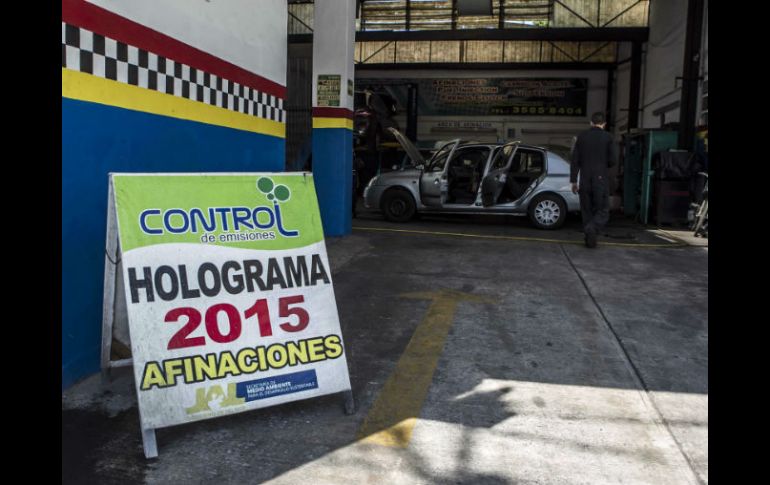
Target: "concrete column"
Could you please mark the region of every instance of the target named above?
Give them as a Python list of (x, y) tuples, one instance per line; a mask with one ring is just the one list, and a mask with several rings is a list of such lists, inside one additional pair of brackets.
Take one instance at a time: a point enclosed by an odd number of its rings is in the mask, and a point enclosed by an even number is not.
[(634, 42), (632, 45), (631, 70), (631, 79), (629, 87), (629, 103), (627, 131), (637, 128), (640, 115), (641, 76), (642, 58), (642, 47), (640, 42)]
[(352, 0), (315, 0), (313, 46), (313, 75), (312, 79), (313, 119), (312, 150), (314, 178), (324, 230), (326, 236), (337, 236), (349, 234), (351, 230), (352, 200), (352, 150), (354, 65), (355, 29), (355, 12), (356, 2)]

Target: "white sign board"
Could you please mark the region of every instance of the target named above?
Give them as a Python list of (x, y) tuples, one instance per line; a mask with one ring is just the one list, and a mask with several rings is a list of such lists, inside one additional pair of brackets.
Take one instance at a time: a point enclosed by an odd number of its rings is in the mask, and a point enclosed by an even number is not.
[(143, 431), (350, 390), (350, 380), (312, 174), (111, 174), (110, 205), (117, 223), (134, 370)]

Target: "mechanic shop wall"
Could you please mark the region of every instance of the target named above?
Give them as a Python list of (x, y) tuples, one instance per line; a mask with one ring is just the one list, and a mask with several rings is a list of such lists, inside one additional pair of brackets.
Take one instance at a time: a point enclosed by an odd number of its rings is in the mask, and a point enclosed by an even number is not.
[[(676, 78), (682, 76), (688, 4), (688, 0), (672, 0), (667, 2), (651, 2), (649, 42), (642, 45), (642, 72), (640, 102), (641, 113), (638, 122), (639, 128), (656, 129), (666, 124), (679, 122), (682, 82)], [(613, 106), (616, 121), (615, 128), (617, 133), (625, 132), (628, 122), (629, 94), (631, 63), (625, 62), (617, 67), (614, 80), (615, 90)], [(704, 8), (701, 49), (700, 77), (708, 81), (708, 2), (704, 2)], [(707, 124), (707, 109), (704, 105), (704, 84), (701, 80), (699, 84), (699, 92), (696, 124)], [(631, 58), (632, 50), (631, 42), (619, 44), (618, 59), (627, 60)]]
[(643, 128), (658, 128), (665, 124), (679, 121), (679, 104), (681, 96), (681, 81), (675, 78), (682, 76), (687, 17), (688, 0), (669, 0), (664, 2), (656, 1), (650, 3), (649, 39), (643, 48), (642, 69), (642, 85), (641, 106), (642, 110), (639, 126)]
[[(460, 137), (480, 141), (507, 141), (516, 139), (535, 144), (552, 144), (569, 146), (573, 136), (588, 127), (590, 114), (594, 112), (606, 109), (607, 95), (607, 71), (562, 71), (546, 70), (542, 71), (444, 70), (367, 71), (357, 72), (357, 77), (369, 79), (414, 79), (471, 78), (475, 79), (496, 78), (588, 78), (587, 107), (587, 115), (571, 117), (559, 116), (517, 116), (513, 115), (467, 116), (430, 116), (418, 114), (418, 129), (417, 138), (422, 143)], [(465, 122), (478, 122), (483, 123), (482, 131), (475, 132), (441, 127), (447, 123), (459, 120)], [(402, 112), (395, 118), (403, 131), (406, 127), (406, 113)]]
[(286, 0), (234, 0), (211, 2), (207, 0), (131, 0), (62, 0), (62, 388), (99, 369), (108, 172), (172, 172), (283, 171), (285, 154), (286, 42), (287, 10)]

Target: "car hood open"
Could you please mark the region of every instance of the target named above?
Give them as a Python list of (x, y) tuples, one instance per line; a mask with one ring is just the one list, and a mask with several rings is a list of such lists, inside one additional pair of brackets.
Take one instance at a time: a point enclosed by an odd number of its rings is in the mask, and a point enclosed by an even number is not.
[(416, 165), (419, 164), (425, 164), (425, 161), (422, 155), (412, 142), (396, 129), (391, 127), (387, 128), (387, 129), (395, 138), (403, 148)]

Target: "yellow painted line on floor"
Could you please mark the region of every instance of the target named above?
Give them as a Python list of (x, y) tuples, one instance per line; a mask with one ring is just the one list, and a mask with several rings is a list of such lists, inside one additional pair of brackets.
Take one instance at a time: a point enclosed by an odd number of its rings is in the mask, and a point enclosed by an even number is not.
[(415, 299), (428, 299), (432, 302), (425, 316), (416, 329), (408, 345), (379, 394), (358, 432), (357, 437), (361, 442), (393, 447), (406, 448), (409, 443), (429, 388), (448, 333), (454, 320), (454, 316), (458, 303), (462, 301), (495, 303), (488, 298), (452, 290), (443, 290), (435, 292), (422, 292), (405, 294), (400, 297)]
[[(463, 233), (432, 231), (411, 230), (380, 228), (353, 226), (354, 230), (389, 232), (428, 235), (468, 237), (474, 238), (493, 239), (552, 243), (565, 244), (583, 245), (584, 241), (577, 241), (530, 237), (507, 236)], [(600, 246), (630, 247), (647, 248), (658, 248), (685, 247), (689, 245), (685, 243), (671, 243), (663, 244), (641, 243), (625, 243), (607, 242), (601, 239)]]
[[(664, 237), (659, 234), (664, 234), (672, 239), (672, 240), (695, 247), (708, 247), (707, 239), (701, 239), (699, 243), (692, 243), (687, 241), (683, 236), (672, 233), (663, 229), (656, 229), (651, 232), (658, 234), (662, 238)], [(693, 234), (690, 230), (688, 234)]]

